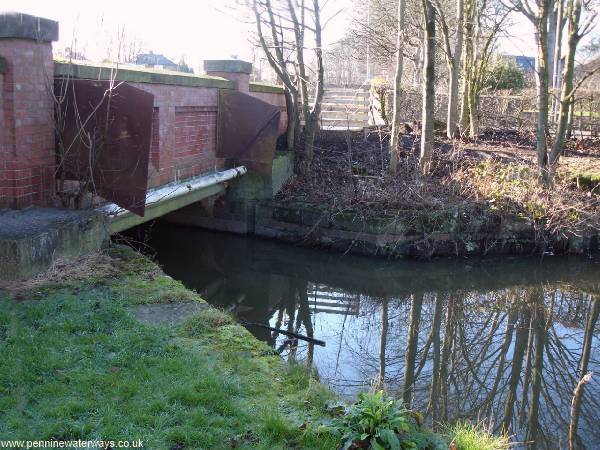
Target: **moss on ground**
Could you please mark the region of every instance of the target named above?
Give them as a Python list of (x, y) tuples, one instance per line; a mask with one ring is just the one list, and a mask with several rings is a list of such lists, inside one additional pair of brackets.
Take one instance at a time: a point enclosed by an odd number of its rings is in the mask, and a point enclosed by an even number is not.
[(334, 438), (316, 434), (315, 427), (301, 425), (321, 420), (325, 402), (333, 396), (301, 367), (289, 367), (224, 313), (211, 309), (203, 310), (182, 327), (150, 326), (135, 321), (128, 312), (129, 306), (142, 303), (187, 300), (202, 302), (201, 298), (161, 272), (152, 262), (128, 250), (118, 249), (111, 254), (115, 271), (97, 273), (85, 280), (63, 278), (45, 285), (38, 283), (32, 289), (0, 293), (0, 356), (3, 361), (0, 371), (0, 437), (14, 439), (142, 439), (146, 449), (229, 448), (233, 446), (259, 448), (335, 448)]
[[(160, 450), (247, 448), (280, 449), (337, 449), (341, 443), (328, 425), (339, 412), (334, 394), (319, 383), (316, 373), (299, 364), (287, 364), (265, 344), (257, 340), (226, 313), (207, 306), (178, 327), (146, 325), (135, 320), (130, 313), (131, 306), (146, 303), (185, 301), (204, 302), (198, 295), (163, 273), (153, 262), (129, 249), (118, 247), (105, 254), (88, 255), (71, 264), (62, 262), (47, 273), (17, 287), (0, 290), (0, 396), (0, 437), (13, 440), (142, 440), (145, 449)], [(408, 439), (419, 448), (433, 449), (432, 442), (445, 442), (419, 425)]]

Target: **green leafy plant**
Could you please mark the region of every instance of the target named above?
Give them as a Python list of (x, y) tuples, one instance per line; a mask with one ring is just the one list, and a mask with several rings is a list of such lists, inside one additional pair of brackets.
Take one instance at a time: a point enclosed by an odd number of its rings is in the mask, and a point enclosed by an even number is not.
[(412, 418), (400, 401), (387, 398), (382, 391), (361, 393), (357, 401), (347, 408), (344, 415), (333, 420), (330, 429), (333, 435), (338, 437), (343, 444), (343, 449), (358, 448), (370, 448), (376, 450), (389, 449), (393, 450), (410, 449), (416, 448), (416, 444), (407, 437), (412, 425)]

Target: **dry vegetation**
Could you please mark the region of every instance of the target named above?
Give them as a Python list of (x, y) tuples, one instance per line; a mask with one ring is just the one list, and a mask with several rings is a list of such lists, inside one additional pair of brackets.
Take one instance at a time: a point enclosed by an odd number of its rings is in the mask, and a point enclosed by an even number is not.
[(534, 135), (515, 131), (488, 131), (477, 141), (448, 141), (439, 136), (435, 147), (434, 166), (430, 176), (424, 177), (417, 172), (419, 139), (412, 134), (403, 135), (398, 171), (393, 175), (388, 173), (387, 138), (374, 132), (365, 143), (361, 134), (351, 136), (323, 134), (316, 149), (313, 170), (308, 176), (298, 177), (291, 181), (279, 195), (280, 202), (296, 201), (325, 206), (334, 211), (352, 211), (359, 217), (396, 215), (399, 211), (407, 214), (449, 210), (476, 222), (494, 217), (496, 221), (517, 219), (533, 224), (541, 235), (560, 237), (576, 236), (600, 230), (600, 202), (597, 196), (597, 179), (600, 175), (600, 140), (571, 141), (559, 168), (555, 183), (551, 188), (543, 188), (537, 181), (536, 176)]

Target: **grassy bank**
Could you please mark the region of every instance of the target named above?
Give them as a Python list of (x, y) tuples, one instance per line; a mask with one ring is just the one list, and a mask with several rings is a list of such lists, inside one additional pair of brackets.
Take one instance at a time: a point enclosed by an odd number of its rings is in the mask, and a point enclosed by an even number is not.
[[(204, 303), (197, 295), (163, 273), (150, 261), (129, 250), (115, 249), (108, 254), (92, 255), (71, 264), (59, 265), (41, 278), (0, 291), (0, 409), (0, 439), (47, 440), (142, 440), (146, 449), (285, 448), (332, 449), (341, 447), (343, 437), (350, 435), (365, 439), (360, 415), (345, 417), (338, 407), (331, 407), (337, 400), (303, 366), (287, 364), (224, 313), (204, 306), (182, 325), (148, 325), (134, 320), (131, 310), (137, 304), (182, 301)], [(392, 439), (384, 429), (392, 427), (403, 441), (402, 448), (447, 448), (447, 441), (421, 428), (416, 419), (402, 411), (402, 429), (370, 422), (373, 429)], [(374, 407), (386, 407), (384, 401)]]

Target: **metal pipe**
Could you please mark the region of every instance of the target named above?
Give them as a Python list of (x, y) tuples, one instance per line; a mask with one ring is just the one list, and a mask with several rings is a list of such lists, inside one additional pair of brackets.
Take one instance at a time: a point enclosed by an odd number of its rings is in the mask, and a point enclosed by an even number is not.
[[(246, 166), (238, 166), (238, 167), (200, 176), (182, 181), (174, 182), (148, 191), (146, 198), (146, 207), (160, 202), (169, 200), (186, 195), (194, 191), (231, 180), (247, 173)], [(113, 203), (109, 203), (98, 208), (99, 211), (107, 215), (111, 218), (129, 213), (129, 211)]]

